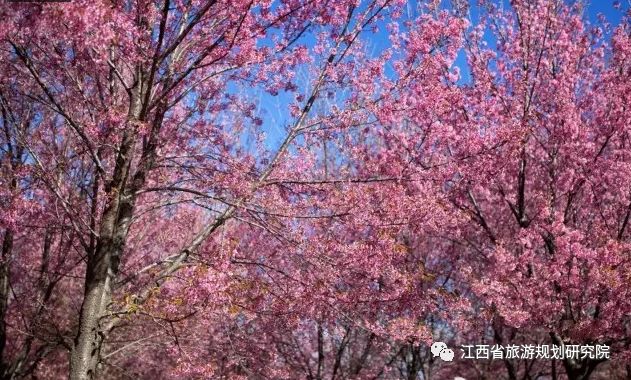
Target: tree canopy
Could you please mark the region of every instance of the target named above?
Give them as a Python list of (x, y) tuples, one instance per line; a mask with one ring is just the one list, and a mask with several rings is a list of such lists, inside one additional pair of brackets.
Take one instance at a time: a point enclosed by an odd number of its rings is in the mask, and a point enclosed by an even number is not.
[[(306, 0), (73, 0), (69, 2), (3, 2), (0, 15), (0, 378), (62, 379), (443, 379), (456, 377), (511, 379), (622, 379), (631, 376), (631, 168), (631, 12), (615, 1), (620, 23), (590, 22), (582, 1), (540, 0), (482, 1)], [(457, 348), (466, 344), (507, 345), (606, 345), (612, 352), (609, 360), (581, 356), (552, 360), (532, 357), (468, 361)], [(434, 341), (443, 341), (456, 352), (453, 362), (443, 362), (429, 351)]]

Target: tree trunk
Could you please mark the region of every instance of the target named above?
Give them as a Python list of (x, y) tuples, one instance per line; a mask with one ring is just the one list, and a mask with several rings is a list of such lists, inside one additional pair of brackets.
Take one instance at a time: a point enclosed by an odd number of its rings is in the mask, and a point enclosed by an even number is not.
[[(141, 181), (129, 186), (129, 176), (136, 136), (135, 127), (129, 125), (121, 141), (112, 179), (105, 187), (109, 197), (99, 227), (99, 235), (94, 253), (89, 253), (85, 281), (84, 295), (80, 315), (79, 326), (70, 357), (70, 380), (87, 380), (95, 378), (100, 359), (100, 353), (105, 334), (103, 327), (111, 299), (112, 285), (118, 274), (120, 258), (124, 248), (132, 217), (136, 198), (135, 189), (144, 183), (144, 172)], [(138, 71), (139, 82), (134, 90), (128, 120), (137, 121), (141, 111), (142, 87), (142, 73)]]
[[(597, 359), (595, 360), (587, 358), (583, 359), (577, 359), (573, 358), (571, 359), (565, 358), (563, 361), (563, 365), (567, 374), (568, 380), (588, 380), (598, 365), (603, 362), (603, 359)], [(565, 349), (565, 343), (561, 337), (555, 332), (549, 332), (553, 342)]]
[(573, 361), (575, 360), (570, 361), (566, 359), (564, 362), (564, 366), (569, 380), (586, 380), (590, 379), (591, 375), (597, 366), (601, 361), (597, 361), (586, 359), (588, 360)]
[(13, 234), (10, 229), (6, 229), (4, 235), (2, 243), (2, 254), (0, 264), (0, 376), (4, 377), (8, 367), (4, 353), (7, 338), (6, 333), (6, 328), (5, 317), (8, 309), (9, 289), (9, 265), (13, 244)]
[(120, 253), (121, 245), (117, 244), (114, 237), (116, 233), (115, 229), (118, 200), (106, 210), (106, 216), (101, 224), (101, 236), (97, 244), (95, 253), (88, 258), (88, 262), (85, 283), (84, 297), (80, 314), (79, 328), (75, 339), (70, 361), (70, 380), (86, 380), (94, 378), (100, 355), (101, 345), (104, 337), (101, 328), (102, 317), (106, 316), (107, 308), (111, 298), (112, 283), (118, 270), (117, 260), (113, 259)]

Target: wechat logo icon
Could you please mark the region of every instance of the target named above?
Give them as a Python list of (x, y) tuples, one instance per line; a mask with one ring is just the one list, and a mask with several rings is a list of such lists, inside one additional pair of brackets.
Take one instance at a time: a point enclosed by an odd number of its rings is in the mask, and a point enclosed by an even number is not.
[(441, 342), (434, 342), (431, 347), (431, 351), (434, 357), (439, 356), (443, 361), (450, 362), (454, 359), (454, 354), (453, 350), (449, 349), (445, 343)]

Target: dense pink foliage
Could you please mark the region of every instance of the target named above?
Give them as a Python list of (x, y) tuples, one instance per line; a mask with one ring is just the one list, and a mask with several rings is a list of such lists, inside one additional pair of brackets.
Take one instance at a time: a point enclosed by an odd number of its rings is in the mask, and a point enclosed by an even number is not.
[[(489, 0), (479, 4), (374, 0), (304, 1), (300, 0), (74, 1), (66, 3), (4, 3), (0, 9), (0, 204), (0, 378), (91, 379), (444, 379), (463, 378), (550, 379), (622, 379), (631, 376), (631, 143), (631, 15), (625, 13), (619, 26), (588, 24), (581, 5), (554, 0), (514, 0), (504, 8)], [(453, 363), (442, 362), (429, 353), (429, 345), (439, 339), (455, 348), (464, 344), (605, 344), (611, 347), (611, 360), (465, 360), (458, 349)], [(458, 56), (466, 58), (467, 78), (461, 77)]]

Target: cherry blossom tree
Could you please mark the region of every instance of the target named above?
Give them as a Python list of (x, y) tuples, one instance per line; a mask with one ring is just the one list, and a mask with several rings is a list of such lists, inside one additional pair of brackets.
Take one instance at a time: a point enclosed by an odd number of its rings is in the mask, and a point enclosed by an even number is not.
[[(457, 170), (458, 176), (452, 203), (475, 222), (461, 228), (460, 243), (470, 246), (460, 270), (485, 313), (499, 320), (499, 324), (524, 331), (541, 329), (550, 336), (547, 342), (559, 345), (605, 343), (617, 349), (620, 363), (628, 359), (629, 340), (628, 231), (628, 192), (622, 182), (625, 164), (624, 151), (629, 114), (626, 106), (629, 94), (628, 23), (609, 31), (611, 44), (603, 44), (603, 28), (585, 26), (581, 19), (580, 4), (569, 6), (559, 2), (514, 2), (509, 13), (491, 9), (493, 18), (488, 21), (498, 41), (496, 52), (484, 47), (479, 33), (471, 34), (469, 59), (472, 67), (473, 84), (466, 92), (470, 101), (463, 108), (465, 120), (476, 120), (479, 136), (466, 144), (453, 144), (453, 156), (473, 154), (493, 145), (493, 153), (482, 161), (460, 161)], [(563, 366), (569, 379), (588, 379), (601, 361), (586, 359), (564, 359)]]
[[(629, 14), (616, 26), (594, 26), (585, 21), (582, 4), (557, 0), (514, 0), (504, 6), (491, 2), (414, 3), (394, 0), (270, 1), (165, 0), (5, 4), (0, 11), (0, 72), (0, 229), (3, 235), (0, 268), (0, 370), (4, 379), (30, 377), (83, 379), (104, 378), (346, 379), (480, 377), (579, 379), (624, 377), (630, 354), (630, 301), (628, 147), (631, 59)], [(458, 344), (606, 344), (612, 347), (612, 360), (566, 359), (562, 361), (520, 360), (440, 362), (428, 349), (435, 340)], [(470, 6), (480, 7), (475, 18), (468, 14)]]

